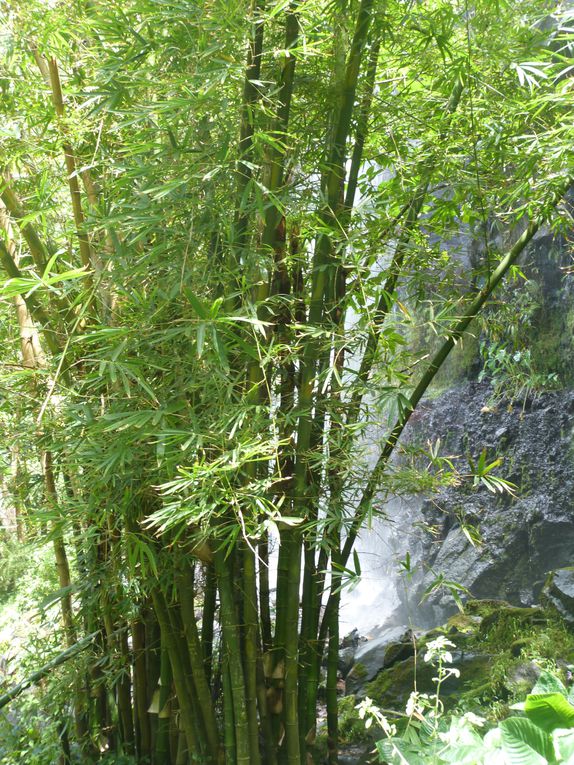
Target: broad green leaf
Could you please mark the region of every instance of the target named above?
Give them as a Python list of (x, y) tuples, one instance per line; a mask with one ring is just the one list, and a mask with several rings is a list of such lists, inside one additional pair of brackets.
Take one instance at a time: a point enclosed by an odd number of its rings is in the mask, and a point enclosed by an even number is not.
[(557, 729), (552, 732), (552, 738), (557, 761), (566, 765), (574, 765), (574, 732), (566, 729)]
[(543, 670), (531, 691), (531, 695), (537, 695), (553, 693), (559, 693), (567, 697), (567, 689), (561, 681), (556, 675), (545, 670)]
[(547, 765), (548, 758), (553, 756), (552, 742), (548, 734), (527, 718), (512, 717), (501, 722), (500, 727), (502, 739), (503, 749), (508, 758), (510, 765)]
[(528, 718), (545, 731), (551, 731), (557, 728), (570, 728), (574, 727), (574, 706), (560, 693), (549, 693), (545, 694), (528, 695), (525, 702), (525, 712)]
[(428, 765), (428, 760), (421, 745), (412, 744), (399, 738), (395, 738), (391, 740), (376, 741), (376, 747), (384, 762), (388, 762), (391, 765)]

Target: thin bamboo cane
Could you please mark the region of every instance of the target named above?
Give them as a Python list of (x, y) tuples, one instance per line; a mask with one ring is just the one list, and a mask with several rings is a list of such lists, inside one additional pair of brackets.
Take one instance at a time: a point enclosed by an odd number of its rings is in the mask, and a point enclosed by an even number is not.
[[(485, 285), (470, 301), (458, 320), (448, 332), (448, 336), (433, 357), (411, 395), (408, 404), (399, 417), (389, 435), (365, 486), (346, 537), (341, 556), (341, 565), (345, 566), (352, 551), (355, 542), (379, 485), (386, 466), (402, 433), (412, 414), (456, 343), (463, 335), (471, 322), (480, 312), (494, 291), (540, 228), (548, 220), (548, 212), (532, 220), (522, 234), (501, 260), (498, 266), (491, 274)], [(335, 605), (330, 595), (323, 617), (320, 635), (325, 637)], [(552, 209), (562, 200), (572, 185), (572, 179), (568, 178), (567, 182), (554, 194)]]
[(215, 618), (217, 586), (214, 570), (212, 564), (204, 564), (205, 584), (201, 628), (201, 644), (207, 682), (210, 684), (212, 680), (213, 648), (214, 624)]

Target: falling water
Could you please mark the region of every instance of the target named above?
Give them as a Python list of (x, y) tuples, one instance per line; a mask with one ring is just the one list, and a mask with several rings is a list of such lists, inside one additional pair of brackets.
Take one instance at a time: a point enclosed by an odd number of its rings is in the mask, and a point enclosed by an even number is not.
[(413, 558), (417, 558), (418, 538), (414, 525), (420, 516), (421, 497), (396, 497), (387, 501), (384, 508), (387, 518), (375, 518), (370, 528), (364, 528), (355, 545), (361, 568), (359, 583), (352, 589), (343, 590), (341, 602), (341, 634), (345, 634), (356, 628), (365, 635), (376, 626), (402, 624), (410, 624), (416, 621), (417, 603), (409, 602), (407, 574), (400, 561), (405, 561), (408, 552)]

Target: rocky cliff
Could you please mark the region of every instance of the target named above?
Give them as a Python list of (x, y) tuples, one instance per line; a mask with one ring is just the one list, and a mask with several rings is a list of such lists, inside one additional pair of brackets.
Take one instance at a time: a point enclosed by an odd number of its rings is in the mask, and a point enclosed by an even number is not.
[[(435, 533), (422, 536), (421, 564), (428, 570), (416, 593), (417, 598), (435, 576), (430, 569), (464, 585), (478, 598), (501, 598), (515, 604), (530, 604), (536, 601), (549, 570), (572, 564), (574, 552), (574, 392), (566, 390), (543, 394), (523, 401), (490, 405), (492, 391), (487, 383), (466, 382), (425, 404), (415, 426), (417, 437), (440, 437), (445, 453), (456, 455), (461, 470), (485, 448), (489, 457), (504, 456), (498, 473), (518, 486), (516, 495), (493, 493), (483, 486), (476, 489), (465, 483), (424, 501), (421, 510), (422, 518)], [(424, 614), (426, 621), (439, 623), (454, 606), (453, 598), (443, 590), (429, 597)], [(465, 524), (477, 528), (481, 540), (473, 545), (462, 529)]]

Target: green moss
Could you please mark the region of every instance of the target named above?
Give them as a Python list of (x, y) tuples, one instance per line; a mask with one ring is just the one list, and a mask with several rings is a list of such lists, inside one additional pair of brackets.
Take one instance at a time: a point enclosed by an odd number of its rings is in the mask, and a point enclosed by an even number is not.
[(360, 719), (356, 708), (357, 700), (354, 695), (341, 697), (338, 701), (339, 727), (340, 742), (344, 744), (360, 743), (365, 741), (366, 734), (365, 721)]
[(574, 383), (574, 307), (567, 311), (559, 310), (545, 311), (537, 324), (531, 340), (531, 351), (533, 368), (542, 375), (558, 374), (562, 384), (567, 385)]
[(480, 616), (467, 613), (457, 613), (452, 616), (449, 619), (446, 626), (448, 632), (451, 633), (456, 632), (468, 635), (473, 635), (477, 633), (480, 627), (481, 620)]
[[(366, 688), (366, 695), (373, 699), (381, 708), (399, 711), (403, 711), (410, 694), (416, 685), (418, 692), (430, 694), (435, 693), (436, 685), (433, 679), (436, 675), (436, 667), (425, 662), (422, 657), (425, 650), (421, 649), (416, 660), (412, 657), (396, 664), (387, 670), (382, 671)], [(467, 690), (486, 683), (489, 676), (491, 664), (491, 655), (467, 652), (455, 662), (461, 671), (461, 678), (451, 677), (444, 682), (441, 688), (441, 698), (446, 708), (455, 706), (461, 694)]]
[(537, 667), (559, 673), (564, 663), (574, 662), (574, 635), (554, 613), (539, 607), (515, 607), (501, 600), (471, 600), (466, 605), (465, 613), (452, 617), (444, 628), (427, 633), (417, 645), (417, 656), (398, 662), (388, 669), (381, 671), (365, 688), (365, 693), (384, 709), (402, 712), (416, 681), (417, 691), (432, 694), (435, 690), (436, 668), (424, 662), (425, 644), (440, 634), (446, 634), (457, 645), (453, 652), (456, 667), (461, 671), (460, 679), (450, 678), (442, 687), (441, 696), (446, 708), (471, 709), (475, 711), (481, 705), (480, 713), (495, 719), (507, 711), (508, 705), (522, 699), (535, 682)]
[(506, 646), (521, 636), (527, 626), (536, 623), (544, 624), (548, 620), (543, 609), (537, 607), (529, 608), (523, 608), (508, 606), (484, 616), (481, 623), (480, 632), (483, 639), (493, 645)]
[(506, 601), (494, 599), (470, 599), (465, 604), (465, 613), (479, 616), (483, 618), (498, 611), (502, 608), (510, 607), (510, 604)]

